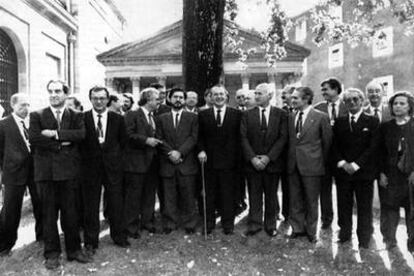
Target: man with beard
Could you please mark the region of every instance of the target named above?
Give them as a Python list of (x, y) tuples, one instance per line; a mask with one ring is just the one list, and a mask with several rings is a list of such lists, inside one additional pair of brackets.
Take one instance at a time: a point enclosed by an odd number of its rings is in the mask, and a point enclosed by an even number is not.
[(390, 116), (390, 111), (387, 105), (382, 103), (382, 99), (384, 95), (384, 91), (383, 87), (380, 83), (375, 81), (372, 81), (367, 84), (366, 89), (366, 95), (369, 101), (369, 105), (364, 108), (364, 112), (369, 115), (376, 117), (380, 122), (386, 122), (392, 119), (391, 114)]
[(198, 167), (195, 150), (198, 136), (198, 122), (197, 115), (183, 110), (186, 97), (185, 92), (179, 88), (175, 88), (170, 91), (170, 99), (172, 108), (171, 112), (165, 113), (159, 116), (157, 127), (157, 136), (162, 142), (160, 148), (162, 153), (160, 159), (160, 172), (164, 194), (163, 225), (163, 230), (165, 234), (169, 234), (172, 230), (176, 229), (180, 221), (187, 234), (194, 234), (196, 223), (196, 203), (195, 196), (196, 176), (198, 172)]
[(30, 117), (29, 140), (34, 152), (34, 179), (40, 192), (43, 209), (43, 225), (45, 268), (50, 269), (55, 269), (59, 267), (59, 258), (61, 250), (57, 221), (60, 213), (61, 224), (65, 239), (65, 247), (68, 261), (76, 261), (82, 263), (90, 262), (91, 258), (82, 252), (78, 223), (78, 212), (76, 202), (79, 194), (78, 179), (80, 172), (80, 158), (79, 145), (85, 136), (85, 128), (82, 114), (71, 109), (65, 108), (65, 101), (70, 89), (63, 82), (52, 80), (47, 84), (50, 106), (31, 113)]
[(199, 114), (199, 135), (198, 146), (200, 150), (198, 157), (199, 161), (206, 164), (206, 203), (207, 223), (206, 227), (208, 235), (215, 227), (215, 209), (219, 210), (223, 232), (227, 235), (233, 233), (234, 227), (235, 207), (239, 188), (234, 180), (237, 175), (236, 172), (240, 157), (240, 128), (241, 112), (226, 105), (228, 98), (228, 93), (223, 86), (215, 86), (211, 88), (212, 96), (213, 108), (201, 111)]

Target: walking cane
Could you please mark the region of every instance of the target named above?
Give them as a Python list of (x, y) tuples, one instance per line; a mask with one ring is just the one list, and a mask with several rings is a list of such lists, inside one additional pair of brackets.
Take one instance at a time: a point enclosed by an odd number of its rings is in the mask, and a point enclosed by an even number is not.
[(203, 160), (201, 163), (201, 167), (202, 185), (202, 189), (203, 205), (203, 209), (204, 227), (204, 237), (206, 241), (207, 239), (207, 225), (206, 208), (206, 198), (205, 181), (205, 173), (204, 166), (205, 162)]

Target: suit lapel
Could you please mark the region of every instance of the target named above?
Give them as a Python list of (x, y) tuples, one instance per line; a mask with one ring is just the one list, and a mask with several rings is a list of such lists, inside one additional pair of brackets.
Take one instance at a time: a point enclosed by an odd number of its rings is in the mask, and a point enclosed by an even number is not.
[(70, 125), (70, 115), (71, 115), (69, 110), (66, 108), (64, 108), (63, 111), (63, 113), (61, 117), (61, 129), (68, 129)]
[(22, 135), (16, 121), (13, 117), (14, 116), (10, 115), (11, 122), (10, 127), (11, 127), (14, 134), (17, 138), (18, 143), (22, 150), (28, 152), (27, 144), (26, 143), (23, 136)]
[(276, 112), (275, 108), (271, 107), (270, 106), (269, 118), (267, 126), (267, 130), (266, 135), (268, 138), (270, 134), (274, 131), (274, 126), (275, 128), (277, 124), (276, 120), (276, 118), (277, 120), (275, 111)]
[(113, 115), (115, 115), (110, 112), (108, 112), (107, 115), (107, 123), (105, 131), (105, 139), (104, 143), (106, 144), (109, 143), (113, 133), (112, 132), (114, 128), (113, 127), (115, 117), (114, 119)]
[(53, 113), (52, 109), (49, 106), (44, 112), (45, 120), (50, 124), (50, 128), (52, 129), (56, 129), (58, 128), (57, 121), (54, 114)]
[(300, 138), (303, 137), (310, 128), (314, 122), (314, 113), (315, 111), (311, 108), (308, 113), (306, 118), (303, 124), (301, 133), (300, 134)]
[(253, 126), (255, 126), (258, 132), (256, 133), (260, 133), (260, 111), (258, 107), (257, 107), (253, 110), (252, 114), (253, 116), (252, 121), (253, 119)]

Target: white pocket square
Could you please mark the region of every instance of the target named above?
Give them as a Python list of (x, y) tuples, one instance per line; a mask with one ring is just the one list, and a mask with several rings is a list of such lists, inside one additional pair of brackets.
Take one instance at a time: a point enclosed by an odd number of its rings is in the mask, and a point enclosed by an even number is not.
[(365, 128), (361, 131), (369, 131), (369, 129), (367, 128)]

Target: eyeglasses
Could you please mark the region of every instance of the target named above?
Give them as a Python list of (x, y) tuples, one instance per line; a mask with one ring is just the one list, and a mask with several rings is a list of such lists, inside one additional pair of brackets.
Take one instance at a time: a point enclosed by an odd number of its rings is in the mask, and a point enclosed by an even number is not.
[(328, 90), (327, 88), (322, 88), (321, 91), (324, 92)]
[(109, 99), (106, 97), (91, 97), (91, 100), (94, 101), (103, 101)]
[(344, 100), (345, 102), (349, 102), (354, 101), (352, 102), (357, 102), (361, 100), (359, 97), (348, 97), (350, 98), (345, 98)]

